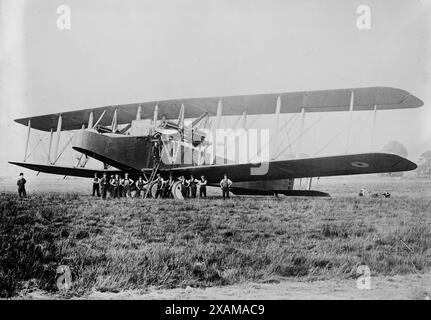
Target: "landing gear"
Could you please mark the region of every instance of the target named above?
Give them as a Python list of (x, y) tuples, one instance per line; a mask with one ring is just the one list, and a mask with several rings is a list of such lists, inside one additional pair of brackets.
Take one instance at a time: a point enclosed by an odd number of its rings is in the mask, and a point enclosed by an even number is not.
[(184, 199), (184, 197), (182, 193), (182, 190), (181, 181), (175, 181), (173, 185), (171, 190), (172, 196), (173, 194), (174, 199)]
[(157, 191), (157, 181), (154, 181), (150, 184), (147, 196), (149, 198), (155, 198)]

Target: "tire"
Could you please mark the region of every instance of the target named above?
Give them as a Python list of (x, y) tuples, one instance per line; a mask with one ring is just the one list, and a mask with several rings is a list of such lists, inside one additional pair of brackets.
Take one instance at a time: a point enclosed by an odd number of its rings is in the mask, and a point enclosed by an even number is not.
[(181, 192), (181, 182), (179, 181), (175, 181), (173, 185), (171, 190), (172, 196), (173, 194), (174, 199), (184, 199), (184, 198)]
[(152, 182), (149, 188), (148, 198), (155, 198), (155, 197), (157, 190), (157, 181), (153, 181), (155, 182)]

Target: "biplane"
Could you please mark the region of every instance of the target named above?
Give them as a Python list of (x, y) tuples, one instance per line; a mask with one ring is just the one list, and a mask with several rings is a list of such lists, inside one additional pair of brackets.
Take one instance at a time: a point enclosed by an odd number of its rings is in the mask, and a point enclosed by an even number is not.
[[(345, 111), (350, 113), (350, 122), (352, 113), (358, 111), (374, 111), (374, 122), (377, 111), (383, 110), (417, 108), (423, 105), (422, 101), (405, 90), (386, 87), (369, 87), (344, 89), (199, 98), (154, 101), (102, 107), (16, 119), (19, 124), (28, 126), (27, 142), (23, 162), (13, 161), (9, 163), (37, 171), (66, 176), (93, 177), (95, 173), (121, 174), (128, 173), (130, 177), (145, 176), (149, 183), (149, 196), (155, 195), (154, 177), (159, 174), (166, 179), (170, 174), (175, 179), (182, 176), (206, 177), (209, 186), (216, 186), (225, 172), (233, 182), (232, 193), (242, 195), (276, 195), (280, 194), (296, 196), (327, 196), (327, 193), (311, 190), (311, 178), (317, 177), (395, 172), (415, 170), (416, 164), (396, 154), (374, 152), (370, 153), (348, 154), (320, 157), (297, 157), (290, 159), (261, 159), (257, 161), (233, 162), (207, 151), (216, 144), (208, 136), (208, 124), (217, 129), (223, 116), (238, 116), (243, 129), (247, 131), (247, 115), (275, 114), (273, 125), (277, 130), (280, 126), (280, 115), (285, 113), (298, 114), (303, 124), (306, 114), (318, 112), (324, 113)], [(46, 163), (31, 163), (26, 161), (30, 134), (33, 129), (49, 133), (49, 144)], [(69, 142), (74, 150), (81, 154), (78, 163), (72, 166), (58, 165), (60, 138), (62, 131), (73, 131), (73, 136)], [(294, 180), (309, 178), (310, 184), (307, 190), (294, 190)], [(91, 157), (101, 162), (101, 169), (89, 168), (85, 165)], [(182, 199), (178, 181), (172, 188), (173, 198)], [(263, 174), (253, 174), (253, 169), (265, 165), (266, 169)], [(277, 136), (271, 138), (271, 146), (275, 140), (285, 139)]]

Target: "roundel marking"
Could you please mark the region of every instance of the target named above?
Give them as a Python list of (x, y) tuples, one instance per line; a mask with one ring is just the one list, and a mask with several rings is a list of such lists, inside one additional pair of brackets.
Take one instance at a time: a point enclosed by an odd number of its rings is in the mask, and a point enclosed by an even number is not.
[(366, 168), (369, 167), (369, 164), (365, 162), (351, 162), (351, 165), (354, 167), (362, 168)]

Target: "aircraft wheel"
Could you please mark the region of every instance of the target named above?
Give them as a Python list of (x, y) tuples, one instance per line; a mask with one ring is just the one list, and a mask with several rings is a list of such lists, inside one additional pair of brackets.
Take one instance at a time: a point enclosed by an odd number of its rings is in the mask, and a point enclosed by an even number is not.
[(179, 181), (175, 181), (173, 185), (171, 190), (172, 196), (173, 194), (174, 199), (184, 199), (184, 198), (181, 192), (181, 182)]
[(157, 192), (157, 181), (153, 181), (155, 182), (152, 182), (149, 188), (148, 198), (155, 198), (155, 196)]

